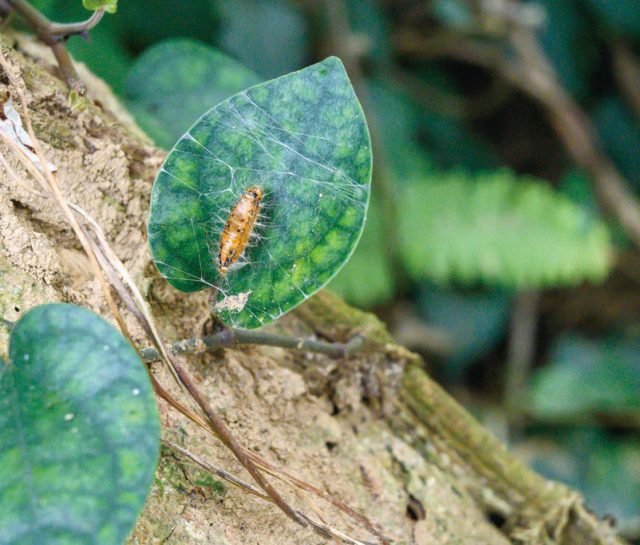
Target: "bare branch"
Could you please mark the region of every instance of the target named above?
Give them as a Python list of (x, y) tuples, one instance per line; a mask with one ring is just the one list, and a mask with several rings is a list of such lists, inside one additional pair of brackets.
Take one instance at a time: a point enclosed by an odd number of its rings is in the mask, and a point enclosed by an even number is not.
[(51, 48), (58, 63), (62, 77), (70, 89), (75, 91), (82, 97), (86, 91), (84, 84), (80, 79), (69, 55), (63, 44), (68, 37), (77, 34), (84, 34), (96, 26), (101, 20), (105, 13), (104, 9), (97, 10), (85, 21), (73, 23), (55, 23), (50, 20), (26, 0), (4, 0), (14, 11), (22, 16), (27, 23), (43, 42)]
[[(261, 345), (295, 349), (318, 353), (334, 358), (346, 358), (358, 352), (363, 348), (364, 340), (361, 336), (357, 336), (346, 343), (334, 343), (294, 337), (259, 331), (236, 329), (225, 329), (217, 333), (201, 338), (186, 339), (171, 344), (170, 349), (173, 354), (194, 354), (208, 352), (220, 347), (231, 348), (243, 345)], [(152, 348), (140, 349), (141, 357), (148, 362), (156, 361), (160, 359), (158, 351)]]

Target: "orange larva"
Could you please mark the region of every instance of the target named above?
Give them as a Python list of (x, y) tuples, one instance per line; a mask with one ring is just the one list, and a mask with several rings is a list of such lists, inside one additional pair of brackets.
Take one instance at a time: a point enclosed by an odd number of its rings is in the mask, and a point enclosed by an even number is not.
[(258, 217), (263, 196), (263, 190), (257, 186), (252, 186), (245, 191), (231, 211), (220, 236), (220, 244), (218, 256), (218, 270), (220, 274), (225, 275), (230, 267), (242, 256), (246, 249)]

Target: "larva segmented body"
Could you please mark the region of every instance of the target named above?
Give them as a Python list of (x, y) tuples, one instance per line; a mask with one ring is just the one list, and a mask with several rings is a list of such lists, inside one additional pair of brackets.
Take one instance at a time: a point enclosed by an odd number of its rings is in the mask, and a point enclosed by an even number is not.
[(221, 275), (225, 275), (229, 269), (245, 252), (260, 212), (261, 203), (264, 195), (263, 190), (257, 186), (252, 186), (245, 191), (231, 211), (220, 236), (220, 241), (218, 257), (218, 270)]

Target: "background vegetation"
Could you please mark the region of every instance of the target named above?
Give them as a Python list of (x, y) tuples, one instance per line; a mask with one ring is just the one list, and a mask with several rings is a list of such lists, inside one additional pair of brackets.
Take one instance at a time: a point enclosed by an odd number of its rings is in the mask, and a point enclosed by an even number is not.
[[(465, 0), (361, 0), (339, 1), (233, 0), (121, 0), (117, 14), (105, 18), (91, 33), (91, 42), (72, 37), (68, 49), (112, 86), (150, 136), (166, 149), (209, 107), (247, 86), (301, 68), (332, 53), (343, 58), (372, 128), (375, 163), (373, 199), (365, 232), (354, 257), (331, 285), (352, 304), (377, 311), (401, 342), (427, 355), (433, 373), (489, 426), (509, 442), (540, 471), (580, 489), (597, 512), (614, 515), (624, 535), (640, 540), (640, 256), (632, 220), (620, 212), (640, 197), (640, 4), (632, 0), (541, 0), (522, 4)], [(57, 20), (78, 20), (87, 16), (79, 1), (43, 0), (33, 4)], [(539, 52), (525, 40), (532, 35), (541, 46)], [(531, 35), (514, 34), (513, 27), (526, 27)], [(620, 179), (626, 192), (610, 194)]]

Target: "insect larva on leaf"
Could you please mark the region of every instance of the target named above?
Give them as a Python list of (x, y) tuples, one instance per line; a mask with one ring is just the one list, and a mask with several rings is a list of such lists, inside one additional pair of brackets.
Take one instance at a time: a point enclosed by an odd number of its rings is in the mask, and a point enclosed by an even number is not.
[(218, 257), (218, 272), (224, 276), (232, 265), (236, 263), (245, 252), (258, 218), (264, 193), (260, 187), (252, 186), (245, 191), (231, 211), (221, 233)]

